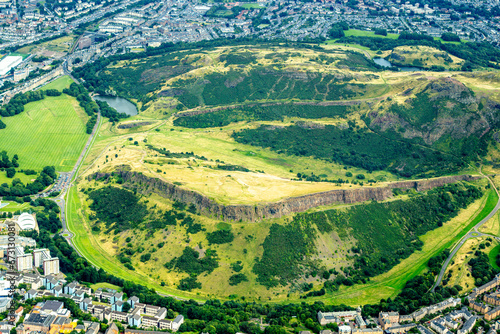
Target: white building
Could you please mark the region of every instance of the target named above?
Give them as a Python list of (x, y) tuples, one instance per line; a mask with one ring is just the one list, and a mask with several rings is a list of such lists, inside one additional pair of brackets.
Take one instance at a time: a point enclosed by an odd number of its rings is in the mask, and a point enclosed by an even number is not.
[(7, 74), (11, 69), (15, 67), (21, 63), (23, 58), (20, 56), (5, 56), (0, 62), (0, 76), (3, 76)]
[(18, 217), (17, 221), (17, 225), (18, 225), (20, 230), (31, 230), (36, 229), (37, 223), (36, 225), (35, 214), (23, 213)]
[(51, 252), (47, 249), (36, 249), (33, 251), (34, 259), (34, 263), (35, 267), (41, 267), (43, 263), (44, 260), (49, 259), (51, 258), (50, 253)]
[(44, 260), (43, 261), (43, 267), (44, 275), (59, 274), (60, 270), (59, 269), (59, 260), (56, 256), (55, 258), (51, 258)]
[(16, 257), (16, 267), (18, 271), (31, 270), (33, 269), (33, 255), (31, 254), (25, 254)]
[(339, 334), (351, 334), (351, 327), (346, 325), (342, 325), (338, 327), (339, 329)]

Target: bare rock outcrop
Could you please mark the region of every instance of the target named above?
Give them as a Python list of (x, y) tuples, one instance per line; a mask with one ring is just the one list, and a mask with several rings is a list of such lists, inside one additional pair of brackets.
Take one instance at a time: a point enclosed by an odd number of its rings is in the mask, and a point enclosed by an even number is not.
[[(279, 218), (293, 213), (302, 212), (315, 207), (341, 203), (349, 204), (373, 200), (380, 201), (393, 197), (393, 189), (397, 188), (404, 189), (414, 189), (418, 191), (424, 191), (447, 184), (462, 181), (469, 181), (479, 178), (474, 176), (466, 175), (452, 176), (423, 180), (395, 182), (383, 187), (370, 187), (351, 189), (340, 189), (305, 195), (304, 196), (287, 198), (277, 202), (269, 203), (261, 203), (254, 205), (223, 205), (195, 191), (185, 189), (160, 179), (149, 177), (141, 173), (129, 171), (125, 168), (114, 173), (121, 176), (124, 188), (134, 189), (138, 192), (147, 195), (154, 193), (166, 198), (187, 203), (193, 203), (200, 213), (227, 221), (256, 221), (268, 218)], [(93, 173), (88, 179), (98, 179), (107, 181), (112, 174), (106, 173)]]

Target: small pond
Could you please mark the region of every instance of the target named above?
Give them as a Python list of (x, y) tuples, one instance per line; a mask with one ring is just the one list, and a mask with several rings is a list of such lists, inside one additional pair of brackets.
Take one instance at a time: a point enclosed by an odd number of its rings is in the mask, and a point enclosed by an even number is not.
[(93, 97), (96, 100), (107, 102), (111, 107), (115, 109), (120, 113), (124, 113), (131, 116), (139, 114), (138, 113), (138, 111), (135, 105), (129, 101), (125, 99), (120, 97), (106, 96), (97, 95)]
[(400, 66), (392, 65), (390, 62), (383, 58), (373, 58), (373, 61), (377, 64), (379, 65), (387, 68), (392, 67), (397, 67), (402, 71), (408, 72), (413, 71), (422, 71), (423, 69), (416, 67)]

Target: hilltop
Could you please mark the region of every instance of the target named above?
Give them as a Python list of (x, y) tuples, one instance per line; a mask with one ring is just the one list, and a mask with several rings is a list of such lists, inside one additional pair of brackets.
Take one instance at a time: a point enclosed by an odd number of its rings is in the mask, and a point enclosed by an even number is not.
[[(367, 303), (395, 295), (407, 280), (427, 269), (427, 261), (457, 240), (468, 223), (492, 192), (471, 166), (480, 161), (494, 165), (497, 150), (498, 104), (496, 77), (458, 72), (405, 72), (385, 71), (360, 50), (328, 45), (321, 48), (246, 46), (180, 50), (156, 56), (100, 60), (75, 71), (75, 75), (84, 79), (88, 91), (125, 97), (138, 105), (139, 115), (103, 125), (71, 194), (75, 216), (85, 224), (75, 230), (80, 235), (89, 235), (89, 240), (77, 239), (78, 249), (98, 249), (85, 255), (117, 275), (127, 275), (165, 292), (190, 296), (282, 300), (286, 298), (331, 298), (379, 282), (389, 275), (395, 278), (370, 299), (363, 291)], [(135, 210), (119, 216), (109, 199)], [(440, 51), (439, 57), (460, 65), (461, 60)]]

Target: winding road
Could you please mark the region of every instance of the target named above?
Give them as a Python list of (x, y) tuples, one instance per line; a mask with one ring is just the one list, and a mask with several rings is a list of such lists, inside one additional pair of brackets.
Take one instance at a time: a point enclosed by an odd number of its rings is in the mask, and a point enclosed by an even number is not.
[[(462, 238), (455, 246), (444, 263), (439, 274), (437, 279), (431, 290), (433, 293), (436, 288), (441, 282), (448, 266), (451, 261), (458, 251), (465, 243), (468, 239), (484, 236), (488, 236), (493, 237), (500, 241), (500, 237), (490, 236), (492, 235), (482, 233), (478, 231), (480, 227), (495, 215), (500, 208), (500, 196), (497, 203), (493, 210), (484, 218), (473, 227), (470, 230), (467, 234), (462, 237)], [(487, 176), (480, 172), (484, 177), (486, 177), (497, 194), (498, 196), (499, 193), (492, 180)]]
[[(80, 167), (94, 140), (95, 136), (98, 131), (100, 125), (101, 117), (100, 109), (97, 115), (97, 119), (91, 134), (86, 143), (76, 163), (71, 172), (65, 174), (66, 181), (61, 184), (59, 189), (60, 193), (58, 197), (54, 199), (55, 203), (59, 206), (61, 213), (62, 230), (59, 234), (64, 237), (71, 247), (81, 256), (82, 255), (77, 248), (73, 245), (72, 241), (73, 233), (67, 228), (66, 215), (66, 202), (64, 198), (68, 190), (72, 185), (74, 180), (73, 179), (77, 173)], [(74, 81), (78, 84), (78, 80), (73, 77), (65, 68), (65, 74), (69, 76)]]

